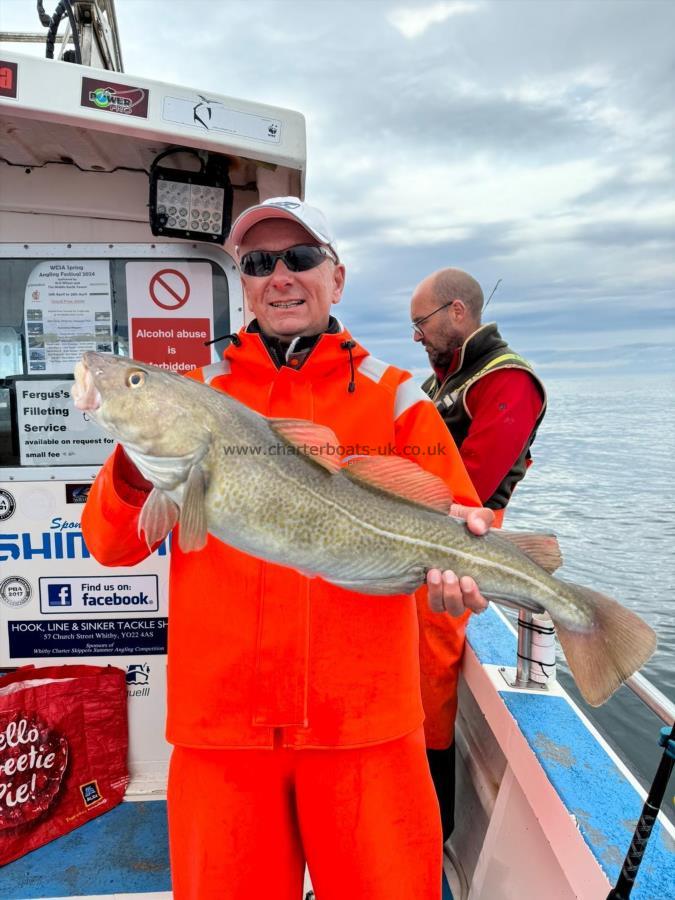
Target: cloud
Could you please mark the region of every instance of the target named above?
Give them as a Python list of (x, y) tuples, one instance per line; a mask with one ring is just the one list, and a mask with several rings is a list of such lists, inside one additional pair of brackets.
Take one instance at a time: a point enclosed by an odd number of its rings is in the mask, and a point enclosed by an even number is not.
[[(477, 2), (358, 0), (231, 0), (226, 4), (197, 0), (189, 4), (134, 0), (117, 8), (126, 68), (131, 75), (189, 84), (203, 92), (250, 99), (301, 111), (307, 119), (307, 198), (324, 209), (335, 228), (347, 270), (347, 290), (339, 311), (355, 333), (386, 359), (422, 369), (426, 356), (410, 339), (408, 302), (415, 285), (430, 272), (451, 264), (472, 272), (488, 293), (498, 278), (504, 279), (489, 309), (515, 348), (558, 367), (546, 371), (572, 371), (576, 361), (592, 369), (587, 347), (632, 363), (639, 371), (668, 371), (663, 344), (674, 341), (675, 206), (673, 161), (675, 71), (670, 34), (675, 33), (675, 5), (631, 0), (610, 4), (560, 0), (481, 0)], [(22, 1), (3, 0), (3, 27), (36, 30), (35, 12)], [(620, 351), (636, 342), (655, 349)], [(558, 348), (565, 358), (546, 355)]]
[(441, 23), (453, 16), (476, 12), (482, 4), (463, 0), (444, 0), (428, 6), (400, 7), (390, 11), (386, 18), (405, 38), (414, 39), (421, 36), (432, 25)]

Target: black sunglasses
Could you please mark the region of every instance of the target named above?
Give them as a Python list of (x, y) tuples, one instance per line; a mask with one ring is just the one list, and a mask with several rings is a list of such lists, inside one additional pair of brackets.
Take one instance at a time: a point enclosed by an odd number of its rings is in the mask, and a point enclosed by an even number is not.
[(323, 263), (327, 258), (337, 262), (337, 258), (331, 250), (325, 246), (309, 245), (298, 245), (279, 251), (255, 250), (242, 255), (240, 262), (240, 268), (242, 273), (248, 276), (260, 277), (269, 276), (274, 270), (277, 262), (280, 258), (288, 270), (292, 272), (300, 272), (307, 271)]

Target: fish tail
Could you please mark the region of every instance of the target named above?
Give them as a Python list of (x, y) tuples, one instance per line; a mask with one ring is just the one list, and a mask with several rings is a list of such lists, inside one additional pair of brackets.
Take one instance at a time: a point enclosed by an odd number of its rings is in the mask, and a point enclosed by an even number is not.
[(598, 706), (605, 702), (627, 678), (643, 666), (656, 649), (656, 635), (652, 628), (639, 616), (609, 597), (579, 585), (565, 582), (565, 586), (575, 594), (586, 606), (590, 606), (593, 617), (593, 625), (588, 631), (580, 631), (569, 628), (554, 619), (559, 640), (579, 690), (588, 703), (593, 706)]

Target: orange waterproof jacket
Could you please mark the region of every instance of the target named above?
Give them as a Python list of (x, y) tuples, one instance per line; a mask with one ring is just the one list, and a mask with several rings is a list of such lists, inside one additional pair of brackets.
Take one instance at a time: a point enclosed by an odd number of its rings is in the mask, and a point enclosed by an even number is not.
[[(404, 595), (384, 597), (360, 594), (247, 555), (210, 536), (205, 549), (184, 554), (174, 541), (171, 556), (168, 652), (168, 741), (178, 745), (206, 748), (287, 746), (295, 747), (352, 747), (394, 739), (418, 727), (423, 717), (420, 694), (418, 632), (414, 599)], [(229, 345), (221, 362), (190, 374), (267, 416), (303, 418), (332, 427), (346, 452), (397, 453), (410, 457), (446, 480), (458, 502), (479, 504), (457, 450), (433, 404), (411, 380), (408, 373), (377, 360), (358, 344), (352, 346), (355, 390), (349, 393), (350, 367), (347, 332), (322, 335), (301, 368), (276, 367), (258, 334), (240, 331), (240, 346)], [(131, 566), (147, 555), (147, 548), (136, 532), (143, 497), (119, 479), (118, 449), (102, 468), (93, 486), (81, 520), (87, 547), (101, 563), (113, 566)], [(434, 625), (447, 635), (441, 666), (453, 668), (453, 688), (463, 645), (464, 622), (442, 614)]]

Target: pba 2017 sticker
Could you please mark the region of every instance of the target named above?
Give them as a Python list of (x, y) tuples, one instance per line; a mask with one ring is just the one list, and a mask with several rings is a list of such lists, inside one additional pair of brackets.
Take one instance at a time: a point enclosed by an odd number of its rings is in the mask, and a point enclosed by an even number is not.
[(0, 602), (12, 608), (17, 608), (25, 605), (30, 601), (32, 594), (32, 589), (30, 584), (26, 579), (19, 576), (9, 576), (0, 581)]

